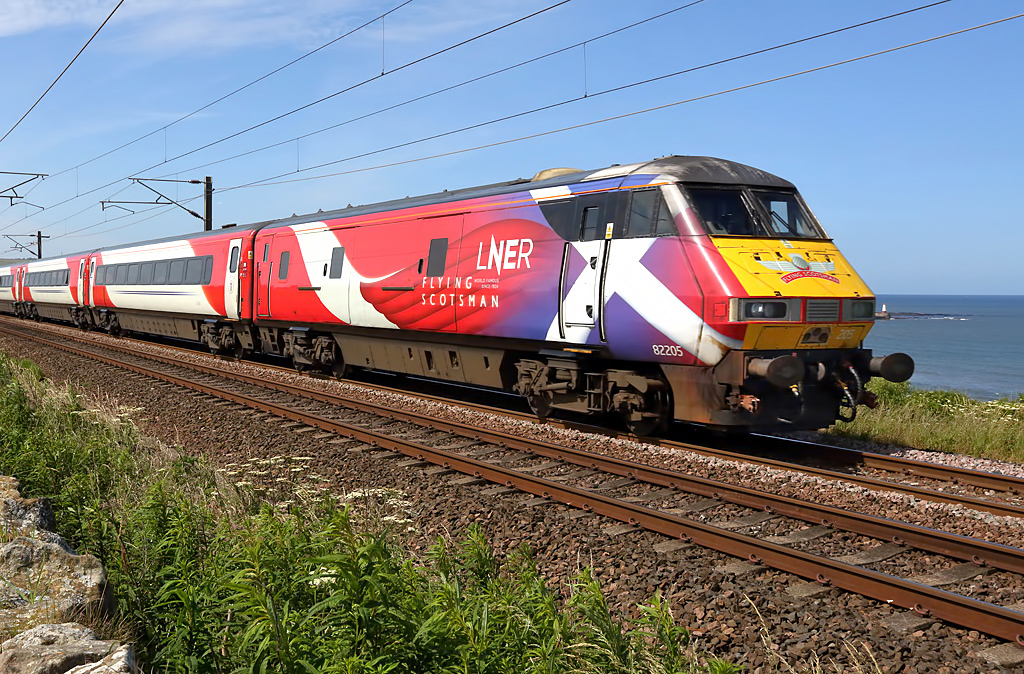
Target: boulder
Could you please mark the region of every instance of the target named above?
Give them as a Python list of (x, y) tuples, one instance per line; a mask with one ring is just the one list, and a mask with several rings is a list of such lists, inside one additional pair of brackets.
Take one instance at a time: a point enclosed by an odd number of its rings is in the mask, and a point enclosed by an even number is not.
[(100, 561), (92, 555), (79, 555), (54, 531), (55, 521), (52, 509), (47, 499), (24, 499), (20, 496), (18, 480), (0, 475), (0, 639), (11, 636), (0, 644), (0, 673), (5, 674), (127, 674), (139, 671), (132, 648), (113, 641), (100, 639), (94, 631), (80, 624), (66, 621), (85, 615), (101, 615), (110, 609), (105, 571)]
[(129, 674), (138, 671), (131, 647), (123, 647), (112, 641), (102, 640), (90, 629), (75, 623), (39, 625), (0, 644), (0, 672), (7, 674), (64, 674), (68, 672), (88, 672), (96, 674)]

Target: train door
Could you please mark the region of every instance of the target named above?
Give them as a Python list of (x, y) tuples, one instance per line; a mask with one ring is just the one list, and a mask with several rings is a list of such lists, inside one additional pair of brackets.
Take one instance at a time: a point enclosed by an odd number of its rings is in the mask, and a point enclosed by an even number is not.
[(256, 263), (256, 317), (269, 318), (271, 314), (270, 295), (271, 285), (274, 269), (272, 253), (274, 235), (267, 235), (257, 238)]
[(16, 275), (15, 290), (15, 301), (24, 301), (23, 284), (24, 282), (25, 268), (23, 267), (18, 270)]
[(84, 307), (88, 305), (88, 299), (86, 294), (88, 289), (87, 276), (88, 270), (86, 260), (84, 257), (80, 262), (77, 286), (78, 291), (77, 296), (79, 301), (79, 305)]
[(602, 306), (602, 281), (607, 260), (611, 221), (608, 216), (607, 197), (603, 194), (580, 197), (577, 202), (576, 220), (578, 239), (565, 244), (561, 274), (561, 313), (562, 331), (570, 327), (593, 327), (599, 323)]
[(230, 319), (240, 319), (240, 300), (241, 296), (240, 281), (241, 254), (242, 242), (241, 237), (230, 241), (229, 248), (229, 256), (225, 279), (224, 290), (226, 317)]

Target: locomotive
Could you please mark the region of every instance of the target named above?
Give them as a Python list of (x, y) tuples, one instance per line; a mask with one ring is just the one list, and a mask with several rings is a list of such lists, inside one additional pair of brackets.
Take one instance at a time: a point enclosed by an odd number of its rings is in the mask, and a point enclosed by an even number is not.
[(873, 376), (904, 382), (913, 373), (913, 361), (903, 353), (876, 358), (862, 343), (874, 323), (875, 297), (825, 233), (791, 182), (750, 166), (711, 157), (671, 156), (649, 162), (592, 170), (550, 169), (521, 180), (257, 223), (0, 267), (0, 312), (36, 319), (45, 318), (118, 334), (127, 331), (192, 340), (218, 353), (279, 355), (299, 368), (343, 377), (354, 369), (384, 370), (520, 393), (540, 418), (559, 410), (620, 419), (637, 434), (657, 432), (676, 420), (723, 429), (788, 430), (818, 428), (855, 417), (858, 405), (874, 403), (864, 384)]

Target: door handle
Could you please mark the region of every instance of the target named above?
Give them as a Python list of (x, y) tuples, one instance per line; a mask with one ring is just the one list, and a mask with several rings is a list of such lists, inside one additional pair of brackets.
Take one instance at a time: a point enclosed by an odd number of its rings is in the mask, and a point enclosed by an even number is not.
[(597, 263), (598, 258), (595, 256), (590, 258), (590, 266), (592, 269), (596, 269)]

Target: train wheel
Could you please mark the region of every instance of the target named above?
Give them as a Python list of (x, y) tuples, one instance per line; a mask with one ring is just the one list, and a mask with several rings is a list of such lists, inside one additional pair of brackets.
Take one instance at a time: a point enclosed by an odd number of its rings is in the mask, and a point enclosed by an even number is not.
[(536, 393), (525, 396), (529, 407), (540, 420), (546, 419), (549, 415), (552, 409), (550, 398), (546, 393)]
[(240, 361), (246, 357), (250, 354), (249, 350), (242, 346), (241, 342), (236, 338), (233, 345), (231, 351), (232, 356), (236, 361)]
[(623, 418), (628, 430), (636, 436), (647, 436), (656, 434), (666, 429), (671, 418), (672, 407), (669, 393), (667, 389), (651, 391), (645, 396), (645, 407), (641, 412), (624, 413)]

